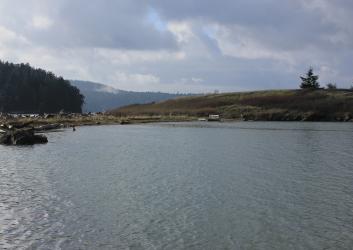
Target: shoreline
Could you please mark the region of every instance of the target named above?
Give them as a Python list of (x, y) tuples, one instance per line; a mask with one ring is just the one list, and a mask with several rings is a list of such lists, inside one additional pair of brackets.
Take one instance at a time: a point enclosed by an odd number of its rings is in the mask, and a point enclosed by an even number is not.
[[(72, 117), (58, 115), (54, 115), (56, 116), (48, 118), (40, 117), (28, 117), (6, 118), (0, 117), (0, 125), (10, 125), (24, 127), (32, 127), (37, 128), (54, 125), (61, 128), (69, 128), (69, 127), (109, 125), (118, 125), (141, 124), (151, 123), (168, 122), (193, 122), (198, 121), (200, 117), (190, 116), (132, 116), (122, 117), (111, 115), (76, 115)], [(341, 120), (270, 120), (260, 119), (256, 120), (236, 119), (221, 119), (221, 121), (214, 121), (217, 122), (322, 122), (347, 123), (353, 122), (352, 120), (347, 121)], [(208, 121), (199, 121), (201, 122), (210, 122)]]
[[(189, 116), (144, 116), (122, 117), (102, 114), (98, 115), (89, 115), (85, 114), (81, 115), (77, 114), (71, 114), (69, 118), (67, 115), (51, 115), (49, 119), (47, 116), (39, 116), (35, 117), (23, 115), (14, 117), (12, 116), (0, 117), (0, 144), (11, 145), (30, 145), (48, 142), (47, 137), (45, 135), (46, 133), (63, 131), (65, 129), (71, 128), (75, 131), (75, 127), (90, 126), (117, 125), (124, 125), (160, 123), (198, 122), (205, 124), (209, 123), (256, 122), (270, 122), (274, 120), (263, 120), (228, 119), (212, 120), (208, 120), (204, 118)], [(310, 120), (302, 121), (294, 120), (290, 121), (286, 120), (279, 120), (275, 122), (321, 122), (348, 123), (353, 121), (314, 121)]]
[(48, 118), (40, 117), (18, 117), (6, 118), (0, 117), (0, 125), (10, 125), (24, 127), (38, 127), (52, 125), (58, 125), (62, 128), (66, 128), (76, 126), (88, 126), (111, 125), (117, 125), (140, 124), (148, 123), (167, 122), (180, 122), (197, 121), (198, 117), (180, 116), (143, 116), (125, 117), (121, 117), (110, 115), (76, 115), (72, 117), (57, 115), (53, 117)]

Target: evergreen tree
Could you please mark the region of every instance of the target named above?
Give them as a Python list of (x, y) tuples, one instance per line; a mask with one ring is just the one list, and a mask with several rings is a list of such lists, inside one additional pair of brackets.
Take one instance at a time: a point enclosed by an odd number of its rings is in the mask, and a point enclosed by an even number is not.
[(314, 68), (310, 68), (307, 73), (306, 76), (307, 77), (300, 77), (302, 81), (300, 88), (305, 89), (316, 89), (320, 87), (318, 82), (319, 76), (315, 75), (314, 76), (313, 69)]
[(53, 73), (45, 71), (41, 69), (34, 69), (28, 64), (14, 64), (0, 61), (0, 112), (42, 113), (54, 113), (63, 110), (67, 112), (75, 112), (80, 113), (82, 109), (82, 105), (84, 101), (84, 97), (76, 87), (71, 86), (69, 81), (65, 80), (61, 77), (57, 77)]

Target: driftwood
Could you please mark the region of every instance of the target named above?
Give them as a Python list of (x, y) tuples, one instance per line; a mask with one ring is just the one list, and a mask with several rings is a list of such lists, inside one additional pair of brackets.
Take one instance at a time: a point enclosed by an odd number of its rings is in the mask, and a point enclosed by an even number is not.
[(47, 137), (43, 135), (36, 135), (34, 132), (36, 131), (32, 128), (23, 128), (19, 129), (13, 128), (6, 128), (2, 127), (2, 133), (0, 133), (0, 144), (9, 145), (26, 145), (43, 144), (48, 142)]
[(60, 124), (48, 124), (46, 125), (42, 125), (34, 128), (36, 132), (37, 130), (37, 132), (44, 131), (53, 130), (62, 128), (62, 125)]

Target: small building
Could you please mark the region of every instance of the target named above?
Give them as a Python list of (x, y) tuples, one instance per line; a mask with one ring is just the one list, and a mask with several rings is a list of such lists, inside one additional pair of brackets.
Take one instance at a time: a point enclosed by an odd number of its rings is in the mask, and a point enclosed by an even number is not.
[(220, 115), (209, 115), (208, 120), (209, 121), (220, 121)]

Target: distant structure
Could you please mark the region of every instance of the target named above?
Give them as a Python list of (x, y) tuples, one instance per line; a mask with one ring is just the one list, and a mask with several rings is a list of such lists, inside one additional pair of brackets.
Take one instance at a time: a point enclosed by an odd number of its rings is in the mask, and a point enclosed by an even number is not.
[(208, 120), (209, 121), (220, 121), (220, 115), (209, 115)]

